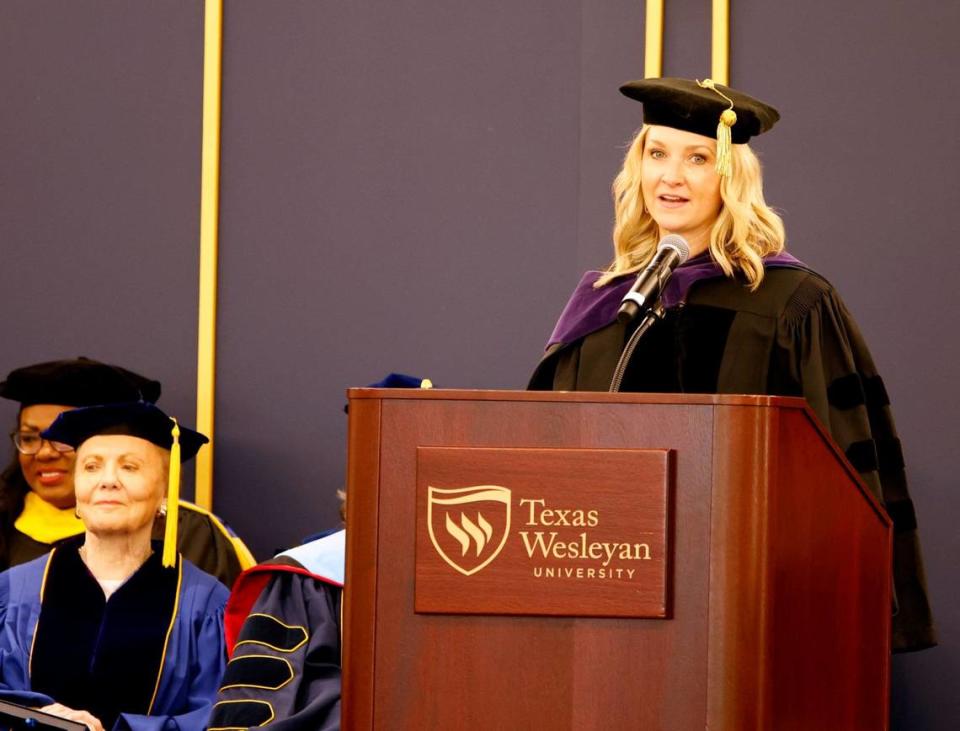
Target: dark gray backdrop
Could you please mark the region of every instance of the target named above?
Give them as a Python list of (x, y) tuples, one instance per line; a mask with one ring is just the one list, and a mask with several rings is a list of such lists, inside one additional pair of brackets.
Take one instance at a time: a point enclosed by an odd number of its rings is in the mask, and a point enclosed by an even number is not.
[[(584, 269), (605, 265), (610, 253), (609, 186), (640, 109), (616, 94), (618, 83), (642, 75), (643, 2), (621, 0), (314, 2), (230, 0), (225, 9), (216, 506), (261, 557), (337, 520), (334, 492), (344, 478), (344, 388), (371, 382), (393, 369), (430, 377), (441, 387), (522, 388), (557, 314)], [(767, 171), (767, 197), (786, 217), (790, 249), (838, 285), (866, 334), (894, 402), (919, 515), (942, 647), (894, 661), (894, 709), (896, 729), (947, 729), (960, 718), (957, 694), (956, 496), (950, 458), (957, 435), (956, 281), (960, 266), (949, 220), (958, 203), (960, 101), (956, 91), (960, 5), (930, 0), (855, 3), (733, 2), (731, 82), (779, 106), (784, 118), (773, 133), (756, 142)], [(1, 371), (35, 360), (81, 354), (117, 361), (164, 380), (164, 407), (194, 419), (202, 27), (202, 4), (1, 0), (0, 5), (0, 111)], [(709, 74), (709, 10), (700, 0), (668, 0), (664, 75)], [(0, 418), (12, 422), (13, 408), (1, 405)]]

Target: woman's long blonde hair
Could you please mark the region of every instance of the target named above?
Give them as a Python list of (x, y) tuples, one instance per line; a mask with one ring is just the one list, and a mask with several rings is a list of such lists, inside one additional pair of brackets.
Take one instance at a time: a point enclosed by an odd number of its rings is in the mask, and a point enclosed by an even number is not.
[[(720, 193), (723, 204), (718, 217), (711, 229), (709, 249), (713, 258), (728, 277), (739, 271), (754, 291), (759, 286), (764, 276), (763, 257), (782, 252), (786, 236), (782, 220), (765, 202), (762, 190), (762, 174), (759, 160), (747, 144), (737, 144), (732, 147), (732, 175), (721, 178)], [(641, 270), (654, 256), (659, 239), (659, 229), (644, 203), (641, 187), (641, 172), (645, 140), (650, 126), (644, 126), (630, 144), (621, 170), (616, 177), (612, 186), (615, 212), (615, 223), (613, 232), (615, 259), (594, 286), (602, 286), (615, 277)]]

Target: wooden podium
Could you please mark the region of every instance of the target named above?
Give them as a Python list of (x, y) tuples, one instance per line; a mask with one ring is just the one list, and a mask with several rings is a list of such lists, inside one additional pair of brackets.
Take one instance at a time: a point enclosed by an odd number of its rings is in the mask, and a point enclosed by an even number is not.
[(892, 525), (802, 400), (776, 397), (634, 394), (352, 389), (349, 398), (348, 515), (343, 661), (343, 729), (438, 730), (736, 730), (885, 729), (888, 725)]

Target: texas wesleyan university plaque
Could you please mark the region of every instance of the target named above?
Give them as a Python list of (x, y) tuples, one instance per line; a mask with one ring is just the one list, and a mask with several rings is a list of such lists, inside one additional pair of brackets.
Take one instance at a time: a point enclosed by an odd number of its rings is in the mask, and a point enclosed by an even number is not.
[(415, 610), (424, 613), (510, 614), (663, 618), (670, 616), (669, 589), (672, 468), (673, 452), (666, 450), (515, 449), (420, 447), (417, 451), (417, 509)]

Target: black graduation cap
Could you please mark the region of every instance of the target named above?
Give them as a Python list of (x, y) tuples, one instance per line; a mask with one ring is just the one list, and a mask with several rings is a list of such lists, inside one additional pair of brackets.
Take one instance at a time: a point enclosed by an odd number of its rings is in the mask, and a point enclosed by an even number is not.
[(80, 408), (60, 413), (51, 426), (40, 434), (46, 439), (64, 443), (77, 448), (91, 437), (101, 435), (128, 435), (144, 439), (171, 452), (167, 496), (166, 522), (162, 563), (166, 567), (176, 566), (177, 532), (181, 462), (192, 458), (209, 439), (205, 435), (180, 425), (152, 403), (137, 401)]
[(82, 407), (114, 402), (144, 401), (153, 403), (159, 398), (162, 384), (125, 369), (83, 357), (36, 364), (15, 369), (0, 384), (0, 397), (20, 402), (24, 406), (39, 404), (52, 404), (76, 407)]
[(620, 88), (621, 93), (630, 98), (643, 103), (643, 120), (645, 124), (666, 126), (710, 137), (716, 136), (718, 141), (718, 173), (729, 174), (728, 162), (720, 159), (729, 155), (729, 144), (745, 144), (750, 138), (770, 130), (780, 118), (779, 112), (771, 106), (744, 93), (708, 79), (701, 81), (677, 78), (649, 78), (625, 83)]
[[(41, 436), (46, 439), (63, 443), (76, 448), (89, 438), (99, 435), (127, 435), (141, 438), (167, 450), (172, 449), (174, 440), (172, 432), (175, 422), (155, 405), (146, 401), (107, 404), (75, 409), (61, 413), (51, 425)], [(182, 462), (192, 458), (209, 439), (205, 435), (179, 425), (179, 443)]]

